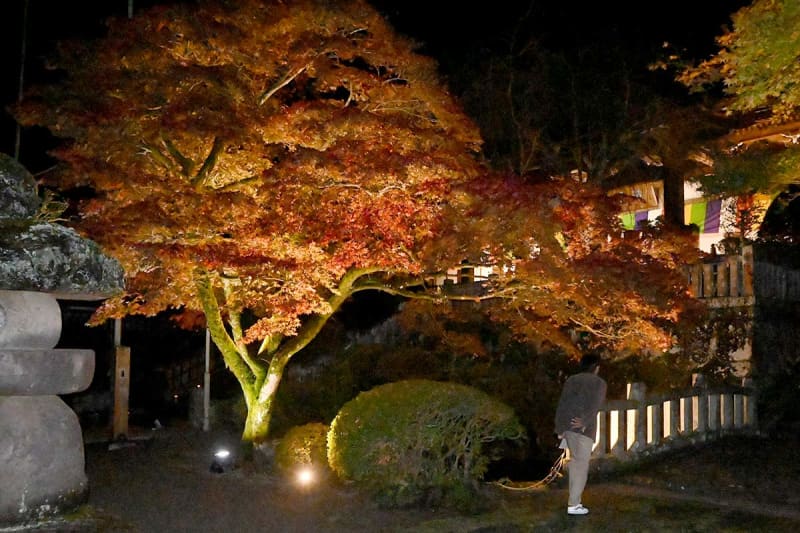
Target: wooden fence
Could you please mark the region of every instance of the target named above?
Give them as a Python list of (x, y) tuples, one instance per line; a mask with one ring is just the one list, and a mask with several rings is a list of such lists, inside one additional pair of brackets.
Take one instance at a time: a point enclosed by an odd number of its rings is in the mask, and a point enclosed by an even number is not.
[(700, 299), (705, 299), (718, 306), (729, 306), (752, 305), (754, 293), (754, 262), (752, 246), (745, 246), (740, 254), (713, 256), (701, 263), (691, 265), (687, 267), (689, 286), (693, 295)]
[(598, 414), (597, 434), (593, 454), (595, 458), (611, 457), (623, 459), (656, 453), (670, 449), (682, 444), (707, 441), (725, 434), (757, 433), (757, 412), (754, 391), (748, 387), (709, 388), (698, 386), (686, 391), (669, 395), (647, 396), (645, 384), (633, 383), (628, 385), (628, 399), (608, 401), (605, 409)]
[(768, 256), (760, 258), (751, 245), (743, 246), (740, 254), (710, 256), (703, 262), (687, 266), (688, 281), (692, 294), (697, 298), (707, 300), (711, 307), (727, 307), (753, 305), (756, 297), (776, 301), (785, 301), (796, 302), (800, 301), (800, 269), (774, 263)]

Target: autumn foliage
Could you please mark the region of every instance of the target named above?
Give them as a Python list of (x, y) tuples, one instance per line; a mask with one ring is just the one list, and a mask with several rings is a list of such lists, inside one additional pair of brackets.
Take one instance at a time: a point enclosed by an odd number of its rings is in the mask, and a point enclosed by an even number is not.
[[(634, 242), (622, 238), (613, 203), (598, 191), (568, 180), (537, 180), (492, 176), (481, 163), (479, 133), (438, 79), (434, 61), (414, 53), (414, 43), (394, 32), (377, 12), (361, 0), (335, 2), (238, 0), (154, 8), (130, 20), (110, 21), (107, 37), (98, 42), (64, 45), (58, 65), (64, 75), (61, 82), (32, 90), (15, 113), (22, 123), (42, 125), (66, 142), (54, 153), (62, 165), (46, 179), (61, 190), (88, 188), (93, 193), (81, 206), (77, 227), (123, 263), (127, 278), (126, 293), (105, 303), (94, 320), (134, 313), (151, 315), (169, 309), (203, 313), (214, 340), (241, 386), (249, 411), (243, 438), (258, 441), (266, 439), (272, 402), (284, 367), (349, 296), (362, 290), (381, 290), (435, 302), (450, 298), (489, 302), (490, 317), (511, 323), (520, 335), (538, 336), (574, 350), (576, 330), (617, 349), (664, 348), (670, 343), (670, 328), (690, 303), (678, 267), (683, 241), (660, 241), (646, 233)], [(435, 275), (462, 261), (495, 266), (497, 275), (476, 294), (448, 290), (431, 282)]]

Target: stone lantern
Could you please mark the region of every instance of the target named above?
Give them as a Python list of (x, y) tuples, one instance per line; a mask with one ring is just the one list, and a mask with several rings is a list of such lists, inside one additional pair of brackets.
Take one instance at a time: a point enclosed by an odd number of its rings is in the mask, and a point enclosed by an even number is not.
[(56, 297), (100, 299), (120, 290), (122, 286), (122, 270), (117, 262), (103, 255), (94, 243), (78, 236), (72, 229), (38, 220), (39, 202), (33, 177), (13, 159), (0, 153), (0, 526), (19, 524), (64, 512), (86, 501), (88, 494), (82, 433), (77, 416), (57, 395), (82, 391), (90, 385), (94, 371), (94, 352), (87, 349), (54, 349), (61, 334), (61, 312)]

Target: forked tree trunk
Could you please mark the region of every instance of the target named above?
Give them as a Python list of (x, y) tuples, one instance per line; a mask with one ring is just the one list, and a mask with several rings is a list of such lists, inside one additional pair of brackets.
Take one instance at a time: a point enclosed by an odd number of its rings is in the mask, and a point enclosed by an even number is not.
[(286, 365), (290, 357), (275, 355), (268, 368), (266, 377), (254, 400), (249, 407), (242, 439), (247, 442), (251, 442), (257, 447), (266, 441), (269, 431), (269, 427), (273, 410), (276, 393)]

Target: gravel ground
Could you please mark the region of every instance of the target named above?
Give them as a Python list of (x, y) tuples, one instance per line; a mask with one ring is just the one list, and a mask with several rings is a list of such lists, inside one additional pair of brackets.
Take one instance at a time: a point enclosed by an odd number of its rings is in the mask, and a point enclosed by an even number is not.
[(245, 465), (218, 474), (210, 471), (214, 453), (220, 446), (236, 452), (239, 448), (237, 435), (203, 432), (187, 428), (169, 428), (152, 432), (151, 439), (136, 441), (136, 445), (109, 450), (107, 444), (87, 444), (87, 474), (90, 480), (90, 504), (95, 511), (110, 518), (113, 526), (121, 531), (152, 532), (212, 532), (229, 533), (266, 531), (297, 532), (393, 531), (431, 517), (436, 517), (436, 512), (426, 513), (382, 510), (351, 488), (323, 481), (304, 487), (278, 476), (255, 472)]
[(592, 474), (583, 500), (592, 511), (588, 517), (565, 516), (566, 484), (563, 478), (545, 489), (515, 493), (487, 483), (483, 491), (487, 504), (480, 514), (466, 515), (446, 510), (383, 510), (351, 487), (326, 481), (304, 488), (278, 476), (254, 471), (251, 463), (241, 462), (239, 467), (217, 475), (209, 470), (217, 447), (239, 450), (238, 435), (217, 432), (205, 433), (189, 427), (180, 426), (135, 433), (128, 446), (115, 446), (87, 437), (86, 468), (90, 483), (89, 503), (68, 518), (0, 532), (91, 533), (125, 532), (158, 533), (340, 532), (493, 533), (586, 531), (655, 532), (797, 532), (800, 528), (800, 462), (795, 459), (800, 443), (796, 437), (782, 440), (758, 438), (729, 438), (694, 448), (688, 448), (609, 475)]

